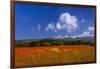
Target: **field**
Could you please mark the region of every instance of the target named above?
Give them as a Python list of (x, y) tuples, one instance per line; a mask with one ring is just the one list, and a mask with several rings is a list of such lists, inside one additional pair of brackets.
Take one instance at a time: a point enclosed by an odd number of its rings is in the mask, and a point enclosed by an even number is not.
[(73, 45), (69, 46), (50, 46), (34, 47), (16, 47), (15, 50), (15, 67), (31, 66), (35, 66), (48, 65), (63, 64), (69, 64), (78, 63), (82, 63), (95, 62), (95, 46), (81, 45)]

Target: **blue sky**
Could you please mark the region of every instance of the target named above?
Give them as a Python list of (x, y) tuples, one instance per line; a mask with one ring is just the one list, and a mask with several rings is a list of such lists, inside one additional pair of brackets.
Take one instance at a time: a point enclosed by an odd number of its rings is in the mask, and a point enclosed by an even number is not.
[(69, 7), (55, 6), (39, 5), (23, 4), (16, 4), (15, 7), (15, 38), (16, 40), (21, 39), (32, 39), (32, 38), (36, 39), (43, 38), (54, 38), (52, 37), (58, 38), (69, 37), (67, 36), (75, 37), (90, 36), (94, 36), (94, 20), (95, 12), (94, 14), (95, 8), (85, 8), (73, 7), (67, 6)]

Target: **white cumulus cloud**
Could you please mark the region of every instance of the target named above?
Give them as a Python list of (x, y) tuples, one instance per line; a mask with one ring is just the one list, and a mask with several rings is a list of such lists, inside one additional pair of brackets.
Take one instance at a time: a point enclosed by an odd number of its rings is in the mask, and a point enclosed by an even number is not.
[[(65, 12), (67, 13), (62, 13), (60, 16), (58, 24), (59, 24), (61, 28), (59, 28), (67, 31), (67, 32), (71, 32), (75, 30), (78, 26), (78, 18), (77, 20), (76, 16), (69, 14), (71, 13)], [(58, 27), (57, 26), (57, 28), (58, 28)]]
[(68, 32), (68, 33), (72, 32), (77, 29), (78, 25), (78, 20), (76, 16), (74, 15), (69, 14), (71, 13), (66, 12), (64, 13), (62, 13), (58, 19), (58, 21), (59, 22), (55, 23), (50, 24), (52, 23), (48, 24), (47, 28), (46, 26), (46, 31), (50, 29), (55, 31), (60, 30), (64, 30)]

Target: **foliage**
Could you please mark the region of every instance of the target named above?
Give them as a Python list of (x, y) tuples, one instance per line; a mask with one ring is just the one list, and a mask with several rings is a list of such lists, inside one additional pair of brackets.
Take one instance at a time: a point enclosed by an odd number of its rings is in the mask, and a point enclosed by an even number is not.
[(35, 40), (37, 41), (33, 40), (35, 41), (25, 42), (18, 42), (20, 43), (15, 42), (15, 47), (28, 47), (41, 46), (60, 46), (73, 45), (87, 45), (94, 46), (95, 44), (95, 43), (90, 41), (76, 40), (71, 40), (57, 39), (43, 39), (39, 40)]

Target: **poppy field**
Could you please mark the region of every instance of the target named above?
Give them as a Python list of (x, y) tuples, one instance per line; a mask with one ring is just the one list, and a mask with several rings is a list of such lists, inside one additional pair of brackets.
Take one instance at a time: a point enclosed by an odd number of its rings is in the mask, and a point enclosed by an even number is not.
[(49, 65), (68, 64), (83, 63), (88, 63), (95, 62), (95, 46), (83, 45), (72, 45), (68, 46), (51, 46), (35, 47), (16, 47), (15, 50), (15, 67), (19, 67), (30, 66), (42, 66)]

